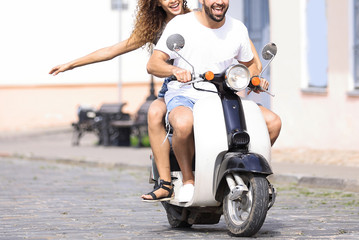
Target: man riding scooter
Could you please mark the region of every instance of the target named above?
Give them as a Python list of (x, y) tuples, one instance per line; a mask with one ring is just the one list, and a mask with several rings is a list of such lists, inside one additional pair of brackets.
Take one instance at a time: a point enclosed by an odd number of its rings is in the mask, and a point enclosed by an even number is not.
[[(184, 36), (187, 42), (185, 47), (181, 50), (181, 55), (192, 64), (196, 66), (198, 72), (204, 72), (210, 69), (214, 69), (218, 72), (222, 72), (235, 61), (243, 64), (247, 66), (253, 75), (257, 74), (256, 69), (253, 63), (253, 54), (250, 49), (248, 34), (246, 27), (240, 22), (226, 15), (229, 5), (229, 0), (201, 0), (202, 10), (174, 18), (167, 26), (152, 55), (148, 63), (147, 68), (148, 72), (159, 77), (166, 77), (174, 75), (178, 81), (173, 81), (168, 84), (168, 91), (165, 96), (168, 114), (168, 120), (173, 129), (172, 146), (183, 175), (183, 185), (180, 190), (178, 198), (180, 202), (187, 202), (192, 199), (194, 188), (194, 176), (192, 170), (192, 162), (194, 154), (193, 123), (192, 107), (198, 99), (203, 98), (206, 94), (205, 92), (201, 93), (193, 89), (192, 84), (181, 88), (180, 83), (184, 83), (191, 80), (191, 66), (185, 61), (167, 49), (166, 42), (167, 37), (172, 34), (178, 33)], [(266, 90), (268, 87), (268, 81), (261, 79), (261, 87)], [(174, 65), (169, 65), (166, 61), (170, 59), (174, 59)], [(279, 135), (280, 125), (276, 127), (278, 133), (276, 137)], [(265, 108), (266, 112), (271, 112)]]

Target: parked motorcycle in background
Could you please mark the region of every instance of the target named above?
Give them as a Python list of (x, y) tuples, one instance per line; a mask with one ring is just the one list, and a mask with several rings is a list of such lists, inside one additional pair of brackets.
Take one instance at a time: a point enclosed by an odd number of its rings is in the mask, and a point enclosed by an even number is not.
[[(162, 203), (166, 211), (169, 223), (173, 228), (189, 227), (195, 224), (215, 224), (219, 222), (221, 215), (223, 215), (228, 229), (233, 236), (251, 236), (257, 233), (263, 225), (268, 210), (273, 206), (276, 194), (274, 188), (266, 178), (273, 173), (270, 166), (271, 156), (271, 146), (267, 127), (259, 107), (255, 102), (248, 100), (242, 100), (236, 93), (248, 88), (255, 89), (260, 89), (258, 79), (250, 77), (248, 68), (240, 63), (229, 67), (224, 72), (217, 74), (207, 72), (203, 74), (195, 75), (193, 70), (192, 82), (183, 84), (192, 84), (195, 89), (198, 83), (212, 85), (212, 90), (205, 90), (213, 93), (207, 97), (196, 102), (193, 109), (194, 122), (195, 156), (193, 167), (195, 175), (195, 188), (192, 200), (186, 203), (180, 203), (176, 197), (182, 184), (182, 174), (172, 150), (170, 154), (172, 182), (175, 194), (174, 199)], [(167, 46), (183, 59), (178, 52), (186, 42), (180, 34), (174, 34), (167, 39)], [(276, 55), (277, 49), (275, 44), (269, 42), (262, 51), (263, 58), (269, 61), (263, 72)], [(157, 187), (159, 176), (154, 159), (152, 159), (151, 177)]]

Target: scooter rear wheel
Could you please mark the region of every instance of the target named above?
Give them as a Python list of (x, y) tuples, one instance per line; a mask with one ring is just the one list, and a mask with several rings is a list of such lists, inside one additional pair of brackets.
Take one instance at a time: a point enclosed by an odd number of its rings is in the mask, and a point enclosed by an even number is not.
[(265, 177), (266, 176), (249, 174), (245, 176), (241, 176), (244, 182), (248, 188), (248, 193), (243, 194), (241, 198), (234, 200), (230, 200), (230, 192), (225, 197), (223, 203), (223, 212), (224, 216), (228, 229), (232, 235), (239, 237), (248, 237), (253, 235), (257, 233), (262, 226), (266, 217), (267, 212), (268, 208), (269, 194), (268, 187), (268, 182)]
[(193, 225), (185, 221), (181, 220), (180, 219), (182, 214), (183, 208), (181, 207), (172, 205), (167, 202), (161, 202), (166, 211), (167, 215), (167, 218), (169, 223), (172, 228), (189, 228)]

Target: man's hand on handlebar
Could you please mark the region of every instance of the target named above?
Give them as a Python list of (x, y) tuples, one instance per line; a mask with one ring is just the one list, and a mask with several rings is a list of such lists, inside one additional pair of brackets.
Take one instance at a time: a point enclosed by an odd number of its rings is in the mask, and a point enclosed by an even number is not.
[(174, 76), (177, 78), (177, 81), (184, 83), (188, 82), (192, 80), (191, 72), (187, 70), (179, 68), (172, 70)]
[(261, 92), (266, 92), (268, 90), (269, 86), (269, 82), (264, 78), (260, 78), (260, 82), (259, 86), (254, 89), (250, 89), (247, 94), (248, 96), (252, 91), (258, 94)]

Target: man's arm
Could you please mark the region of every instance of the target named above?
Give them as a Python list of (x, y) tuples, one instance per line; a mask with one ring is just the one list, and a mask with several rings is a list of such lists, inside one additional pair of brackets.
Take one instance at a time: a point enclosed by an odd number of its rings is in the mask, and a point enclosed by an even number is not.
[(255, 58), (251, 58), (253, 59), (248, 62), (237, 61), (240, 62), (238, 63), (245, 65), (248, 69), (250, 73), (251, 76), (259, 75), (258, 68), (255, 62)]
[(260, 60), (259, 56), (253, 43), (250, 39), (249, 39), (251, 46), (251, 50), (254, 56), (253, 61), (255, 62), (253, 63), (256, 68), (257, 69), (253, 69), (253, 75), (259, 75), (262, 70), (262, 64)]
[(147, 64), (147, 71), (148, 73), (158, 77), (168, 77), (173, 75), (176, 76), (177, 80), (181, 82), (187, 82), (191, 80), (191, 73), (187, 70), (182, 69), (167, 63), (168, 58), (170, 57), (165, 53), (163, 52), (155, 49), (149, 60)]
[[(261, 73), (262, 69), (262, 65), (258, 54), (251, 40), (249, 40), (251, 45), (251, 49), (253, 53), (254, 56), (252, 60), (248, 62), (238, 62), (243, 64), (249, 69), (251, 76), (257, 76)], [(260, 85), (262, 88), (263, 89), (267, 90), (269, 86), (269, 82), (266, 79), (262, 78), (260, 80)], [(258, 93), (262, 91), (255, 90), (254, 92)], [(251, 91), (251, 90), (248, 93), (248, 95)]]
[(254, 46), (254, 45), (250, 39), (249, 40), (250, 44), (252, 53), (253, 53), (253, 58), (252, 60), (248, 62), (244, 62), (238, 61), (239, 63), (243, 64), (249, 69), (251, 76), (259, 75), (262, 69), (262, 65), (258, 54)]

